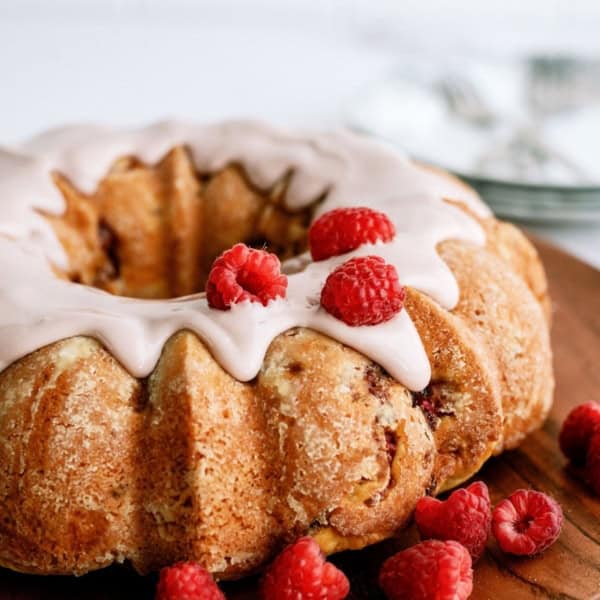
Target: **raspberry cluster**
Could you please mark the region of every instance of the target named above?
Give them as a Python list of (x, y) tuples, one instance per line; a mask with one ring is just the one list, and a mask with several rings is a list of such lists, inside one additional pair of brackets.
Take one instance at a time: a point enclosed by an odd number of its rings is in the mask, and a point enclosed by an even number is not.
[[(473, 588), (473, 563), (482, 553), (491, 529), (503, 551), (518, 555), (532, 555), (544, 551), (558, 538), (562, 523), (562, 510), (550, 496), (531, 490), (518, 490), (499, 503), (492, 512), (488, 489), (484, 482), (475, 482), (465, 488), (456, 490), (444, 501), (422, 497), (417, 506), (415, 516), (418, 529), (425, 540), (388, 558), (381, 567), (378, 582), (389, 600), (437, 600), (443, 598), (467, 600)], [(326, 560), (315, 540), (310, 537), (302, 537), (282, 551), (267, 570), (261, 584), (261, 597), (265, 600), (343, 600), (350, 592), (350, 584), (343, 572)], [(196, 563), (186, 562), (162, 570), (155, 600), (224, 600), (224, 596), (210, 574)]]
[[(402, 309), (406, 292), (405, 288), (400, 285), (395, 267), (376, 255), (349, 259), (336, 268), (327, 279), (321, 293), (321, 305), (329, 313), (351, 326), (375, 325), (389, 320)], [(316, 261), (347, 253), (365, 244), (379, 242), (390, 242), (395, 236), (395, 227), (386, 214), (368, 208), (355, 207), (335, 209), (324, 214), (313, 223), (309, 232), (309, 244), (312, 257)]]
[(503, 551), (517, 555), (533, 555), (542, 552), (555, 542), (560, 533), (563, 517), (560, 505), (550, 496), (534, 490), (518, 490), (502, 501), (492, 511), (488, 489), (484, 482), (478, 481), (465, 488), (456, 490), (444, 501), (427, 497), (420, 499), (415, 510), (415, 520), (422, 538), (433, 538), (460, 542), (469, 552), (474, 562), (479, 558), (492, 531)]
[[(399, 283), (395, 267), (376, 255), (349, 259), (338, 267), (328, 276), (321, 293), (321, 304), (326, 311), (351, 326), (375, 325), (389, 320), (402, 309), (406, 292), (405, 288)], [(270, 301), (286, 297), (287, 279), (281, 272), (280, 260), (272, 253), (247, 247), (244, 243), (238, 243), (215, 260), (210, 271), (206, 287), (206, 294), (209, 307), (226, 311), (233, 305), (245, 301), (258, 302), (266, 306)], [(309, 245), (314, 260), (321, 260), (349, 252), (364, 244), (391, 241), (395, 235), (395, 227), (386, 215), (368, 208), (341, 208), (327, 212), (314, 222), (309, 231)]]

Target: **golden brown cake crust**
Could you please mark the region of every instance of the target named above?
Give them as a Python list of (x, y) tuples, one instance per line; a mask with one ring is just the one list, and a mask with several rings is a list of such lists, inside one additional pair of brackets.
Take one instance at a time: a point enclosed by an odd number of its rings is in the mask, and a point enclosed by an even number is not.
[[(444, 241), (437, 249), (456, 277), (462, 296), (451, 313), (420, 292), (409, 288), (406, 307), (422, 339), (432, 367), (432, 381), (423, 392), (411, 393), (363, 355), (319, 333), (297, 327), (273, 340), (256, 380), (241, 384), (219, 366), (199, 337), (185, 330), (171, 337), (149, 379), (134, 379), (98, 341), (76, 336), (45, 347), (19, 360), (0, 373), (0, 565), (30, 573), (81, 573), (128, 560), (142, 573), (183, 558), (195, 558), (220, 577), (236, 578), (261, 567), (284, 543), (306, 532), (314, 536), (326, 552), (361, 547), (394, 534), (410, 517), (418, 497), (452, 487), (471, 476), (491, 454), (514, 446), (543, 422), (551, 403), (553, 384), (548, 329), (549, 302), (543, 270), (533, 247), (517, 229), (493, 219), (478, 217), (488, 236), (485, 249), (456, 241)], [(230, 166), (208, 178), (196, 174), (185, 148), (175, 148), (156, 166), (148, 167), (129, 157), (118, 160), (92, 196), (79, 193), (60, 173), (54, 176), (68, 206), (63, 216), (49, 218), (70, 259), (70, 269), (61, 276), (118, 294), (157, 299), (201, 290), (213, 257), (235, 242), (265, 243), (284, 257), (303, 251), (312, 209), (293, 214), (281, 205), (285, 183), (266, 194), (249, 185), (240, 166)]]

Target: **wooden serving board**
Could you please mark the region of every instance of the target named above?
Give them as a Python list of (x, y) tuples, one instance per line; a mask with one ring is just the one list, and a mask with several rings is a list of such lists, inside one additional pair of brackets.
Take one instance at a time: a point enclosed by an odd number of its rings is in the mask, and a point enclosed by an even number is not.
[[(572, 407), (591, 399), (600, 400), (600, 273), (550, 245), (536, 242), (547, 270), (554, 306), (553, 339), (557, 385), (554, 407), (543, 429), (530, 436), (519, 449), (490, 460), (478, 476), (488, 483), (494, 504), (517, 488), (535, 488), (553, 495), (562, 505), (565, 516), (564, 527), (559, 541), (541, 556), (533, 559), (510, 558), (501, 552), (494, 540), (490, 540), (485, 554), (476, 565), (473, 600), (570, 599), (587, 600), (600, 599), (600, 503), (572, 472), (565, 468), (565, 461), (558, 450), (557, 437), (561, 422)], [(99, 600), (152, 599), (156, 577), (142, 578), (123, 568), (112, 568), (77, 579), (73, 577), (36, 577), (16, 574), (0, 569), (0, 600)], [(361, 551), (342, 554), (332, 559), (351, 578), (352, 590), (350, 598), (381, 600), (383, 596), (375, 584), (378, 568), (385, 557), (419, 540), (412, 527), (398, 538)], [(249, 600), (257, 597), (256, 578), (223, 586), (229, 600)]]

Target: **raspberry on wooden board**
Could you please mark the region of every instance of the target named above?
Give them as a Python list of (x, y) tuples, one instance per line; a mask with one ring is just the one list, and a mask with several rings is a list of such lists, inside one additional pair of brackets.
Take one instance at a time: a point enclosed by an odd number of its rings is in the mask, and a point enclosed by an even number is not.
[(423, 538), (431, 538), (443, 540), (456, 540), (466, 547), (474, 561), (478, 559), (482, 553), (491, 531), (491, 522), (492, 518), (491, 505), (488, 489), (484, 482), (479, 481), (473, 483), (467, 487), (456, 490), (444, 501), (427, 496), (420, 499), (417, 504), (415, 514), (415, 519), (419, 532)]
[(580, 405), (575, 408), (569, 413), (562, 426), (559, 437), (559, 443), (562, 451), (565, 456), (577, 464), (583, 464), (586, 459), (586, 455), (593, 431), (596, 427), (600, 427), (600, 403), (591, 401)]
[(595, 431), (591, 438), (588, 449), (587, 454), (585, 470), (586, 479), (592, 490), (600, 497), (600, 427), (596, 427)]
[(473, 582), (472, 560), (466, 548), (459, 543), (454, 541), (427, 540), (398, 553), (385, 561), (379, 573), (379, 583), (389, 600), (466, 600), (472, 592)]
[(213, 579), (212, 575), (197, 563), (192, 561), (178, 563), (169, 567), (163, 568), (160, 572), (156, 593), (155, 600), (225, 600), (225, 596)]
[(510, 554), (531, 556), (542, 552), (552, 545), (560, 535), (563, 519), (563, 514), (560, 505), (551, 497), (543, 493), (533, 490), (520, 489), (514, 492), (495, 507), (492, 518), (492, 526), (493, 532), (502, 550)]
[(303, 537), (282, 551), (268, 569), (263, 579), (262, 586), (263, 600), (341, 600), (347, 596), (350, 590), (349, 582), (345, 575), (331, 563), (326, 560), (317, 543), (310, 537)]

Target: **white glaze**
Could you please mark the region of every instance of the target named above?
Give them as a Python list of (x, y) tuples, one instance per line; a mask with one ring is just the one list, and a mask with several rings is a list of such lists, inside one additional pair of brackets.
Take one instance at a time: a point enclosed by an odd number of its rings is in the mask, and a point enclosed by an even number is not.
[[(436, 244), (451, 237), (481, 245), (486, 241), (481, 227), (464, 212), (443, 201), (443, 197), (461, 200), (482, 216), (490, 213), (475, 195), (445, 177), (417, 168), (406, 158), (385, 147), (344, 132), (324, 134), (296, 134), (253, 122), (231, 122), (205, 126), (167, 121), (131, 132), (88, 126), (72, 127), (43, 134), (18, 148), (0, 151), (0, 370), (26, 354), (52, 342), (76, 335), (90, 335), (100, 339), (133, 375), (143, 378), (151, 372), (167, 339), (181, 329), (191, 329), (203, 339), (222, 366), (240, 381), (250, 380), (257, 375), (268, 347), (275, 336), (294, 326), (312, 327), (360, 351), (381, 365), (410, 390), (424, 389), (430, 379), (430, 368), (422, 343), (406, 309), (386, 324), (368, 327), (349, 327), (319, 308), (320, 289), (330, 270), (353, 255), (379, 254), (396, 267), (401, 283), (424, 292), (450, 311), (456, 304), (460, 293), (453, 275), (436, 252)], [(285, 202), (292, 209), (302, 208), (327, 193), (319, 213), (341, 206), (369, 206), (386, 212), (396, 226), (397, 236), (391, 243), (363, 247), (349, 254), (314, 264), (304, 256), (283, 265), (289, 276), (288, 297), (265, 306), (244, 303), (227, 312), (209, 309), (203, 294), (159, 302), (117, 297), (95, 289), (59, 280), (52, 273), (49, 260), (65, 268), (67, 259), (51, 228), (35, 209), (60, 215), (65, 202), (48, 175), (56, 170), (66, 174), (81, 191), (92, 193), (116, 157), (133, 154), (149, 165), (156, 162), (177, 143), (189, 146), (198, 171), (210, 174), (233, 162), (242, 164), (254, 184), (265, 190), (293, 171)]]

